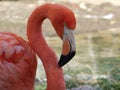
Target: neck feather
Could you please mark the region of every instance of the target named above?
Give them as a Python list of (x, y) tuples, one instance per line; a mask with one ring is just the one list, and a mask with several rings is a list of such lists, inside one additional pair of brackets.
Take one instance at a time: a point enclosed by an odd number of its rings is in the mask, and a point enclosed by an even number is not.
[(63, 74), (63, 72), (61, 68), (57, 67), (57, 63), (58, 63), (57, 57), (53, 50), (50, 48), (46, 42), (42, 33), (41, 26), (44, 19), (48, 17), (47, 16), (50, 16), (48, 15), (47, 15), (47, 11), (50, 9), (44, 6), (42, 7), (40, 9), (40, 7), (35, 10), (30, 17), (28, 21), (27, 32), (28, 38), (30, 42), (30, 44), (32, 48), (38, 55), (42, 61), (46, 74), (47, 80), (47, 90), (65, 90), (65, 84)]

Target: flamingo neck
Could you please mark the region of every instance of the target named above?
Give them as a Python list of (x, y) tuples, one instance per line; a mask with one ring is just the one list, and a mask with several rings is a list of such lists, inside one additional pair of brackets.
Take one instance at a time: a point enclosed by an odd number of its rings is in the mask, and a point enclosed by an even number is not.
[(43, 22), (46, 17), (47, 19), (47, 13), (48, 9), (46, 8), (42, 9), (44, 8), (37, 8), (30, 17), (28, 21), (27, 32), (28, 38), (30, 42), (31, 47), (34, 51), (34, 52), (38, 54), (38, 55), (42, 61), (46, 74), (47, 80), (47, 90), (64, 90), (66, 89), (64, 80), (63, 73), (62, 69), (57, 66), (58, 60), (56, 55), (52, 49), (50, 48), (46, 42), (42, 33), (41, 27), (42, 23)]

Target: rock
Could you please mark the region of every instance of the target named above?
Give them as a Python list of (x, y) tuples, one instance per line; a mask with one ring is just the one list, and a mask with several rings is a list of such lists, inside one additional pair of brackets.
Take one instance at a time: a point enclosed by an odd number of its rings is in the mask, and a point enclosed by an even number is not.
[(73, 79), (72, 76), (66, 74), (64, 77), (66, 81), (72, 80)]
[(69, 90), (96, 90), (96, 89), (89, 85), (82, 85), (76, 88), (70, 89), (66, 89)]

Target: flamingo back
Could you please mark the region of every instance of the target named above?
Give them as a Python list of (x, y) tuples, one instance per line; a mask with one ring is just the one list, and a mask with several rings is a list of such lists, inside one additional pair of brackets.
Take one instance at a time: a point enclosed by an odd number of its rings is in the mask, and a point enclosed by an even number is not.
[(35, 56), (35, 55), (31, 49), (28, 44), (28, 42), (27, 42), (20, 37), (19, 37), (12, 33), (7, 33), (1, 32), (0, 35), (0, 90), (33, 90), (34, 81), (36, 72), (37, 62)]

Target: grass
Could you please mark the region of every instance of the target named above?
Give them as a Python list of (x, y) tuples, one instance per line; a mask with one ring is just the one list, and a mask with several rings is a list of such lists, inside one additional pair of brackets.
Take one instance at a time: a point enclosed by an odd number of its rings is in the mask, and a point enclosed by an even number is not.
[(46, 85), (44, 85), (46, 84), (42, 85), (37, 84), (34, 86), (35, 90), (46, 90)]
[(102, 57), (104, 58), (99, 58), (97, 59), (98, 73), (101, 74), (106, 74), (110, 72), (112, 70), (118, 66), (119, 66), (120, 62), (120, 57)]

